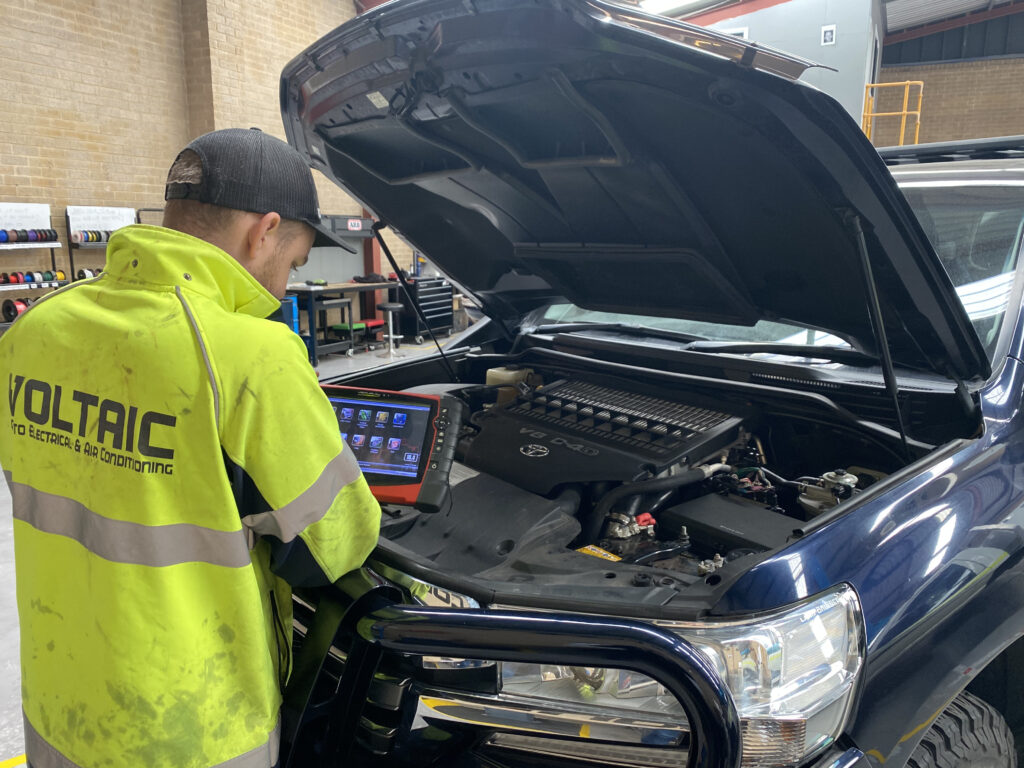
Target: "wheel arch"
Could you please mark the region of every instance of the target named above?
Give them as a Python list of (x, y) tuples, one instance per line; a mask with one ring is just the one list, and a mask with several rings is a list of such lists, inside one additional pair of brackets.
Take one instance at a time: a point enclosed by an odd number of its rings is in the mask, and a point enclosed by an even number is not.
[(1020, 694), (1024, 686), (1024, 634), (1009, 645), (981, 670), (966, 687), (967, 691), (982, 699), (1001, 714), (1013, 732), (1019, 756), (1024, 746), (1024, 695)]

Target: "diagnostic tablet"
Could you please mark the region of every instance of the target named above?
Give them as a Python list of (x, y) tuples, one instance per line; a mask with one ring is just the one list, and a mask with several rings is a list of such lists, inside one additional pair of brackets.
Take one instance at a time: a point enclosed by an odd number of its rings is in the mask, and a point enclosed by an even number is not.
[(426, 512), (436, 512), (443, 508), (449, 497), (448, 476), (454, 456), (460, 423), (462, 403), (450, 397), (328, 385), (321, 385), (334, 410), (342, 438), (356, 458), (375, 496), (380, 502), (409, 505)]

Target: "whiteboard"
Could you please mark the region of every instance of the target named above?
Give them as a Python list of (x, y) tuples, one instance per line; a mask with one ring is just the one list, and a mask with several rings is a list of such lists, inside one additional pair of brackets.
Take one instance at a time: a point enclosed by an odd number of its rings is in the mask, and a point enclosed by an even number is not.
[(51, 229), (50, 214), (50, 206), (46, 204), (16, 203), (0, 203), (0, 229)]
[(85, 230), (112, 231), (135, 223), (136, 212), (134, 208), (81, 206), (67, 206), (67, 213), (70, 232)]

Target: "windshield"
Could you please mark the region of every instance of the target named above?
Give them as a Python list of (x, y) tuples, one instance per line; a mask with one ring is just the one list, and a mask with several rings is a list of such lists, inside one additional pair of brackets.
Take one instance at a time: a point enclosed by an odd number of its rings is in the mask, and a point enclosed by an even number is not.
[[(1009, 300), (1024, 228), (1024, 182), (998, 184), (956, 181), (924, 181), (901, 184), (901, 188), (915, 212), (948, 274), (987, 353), (992, 358)], [(637, 324), (717, 341), (757, 342), (842, 347), (850, 347), (844, 340), (828, 332), (780, 323), (761, 321), (752, 326), (738, 326), (688, 320), (585, 310), (568, 303), (550, 305), (544, 313), (542, 323), (569, 323), (588, 322)]]

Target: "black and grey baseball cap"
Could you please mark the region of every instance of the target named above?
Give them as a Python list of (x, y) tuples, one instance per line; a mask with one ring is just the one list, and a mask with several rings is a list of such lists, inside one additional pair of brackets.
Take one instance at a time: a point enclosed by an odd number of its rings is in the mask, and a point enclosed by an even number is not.
[(205, 134), (192, 141), (182, 152), (193, 151), (202, 163), (202, 178), (194, 182), (168, 182), (165, 187), (165, 200), (186, 199), (259, 214), (277, 212), (282, 218), (306, 222), (317, 229), (319, 236), (321, 219), (317, 193), (311, 171), (300, 153), (285, 142), (256, 128), (248, 129), (224, 129)]

